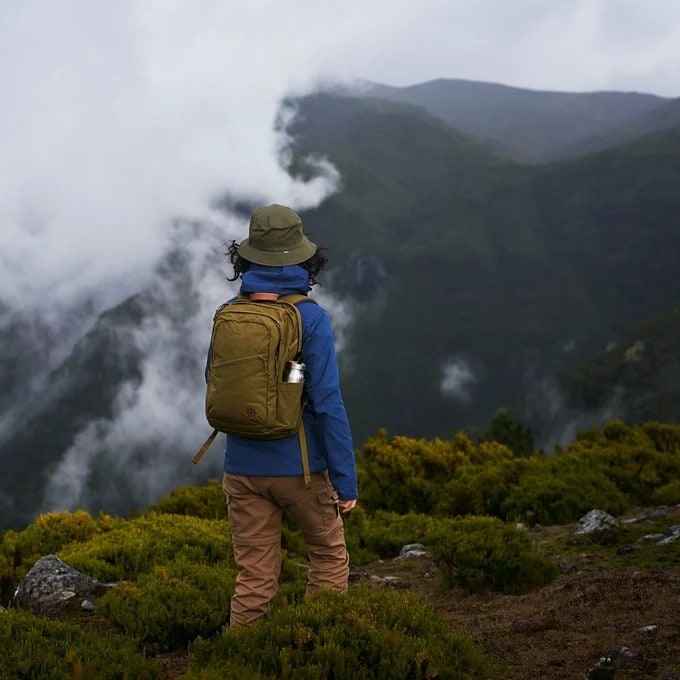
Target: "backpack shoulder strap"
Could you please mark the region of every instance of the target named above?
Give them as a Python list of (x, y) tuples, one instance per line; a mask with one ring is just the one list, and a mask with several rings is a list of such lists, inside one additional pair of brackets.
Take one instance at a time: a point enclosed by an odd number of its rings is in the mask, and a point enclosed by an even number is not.
[(314, 299), (306, 295), (298, 294), (290, 294), (278, 297), (279, 301), (283, 301), (288, 302), (295, 305), (298, 305), (303, 302), (310, 302), (314, 304), (318, 304)]

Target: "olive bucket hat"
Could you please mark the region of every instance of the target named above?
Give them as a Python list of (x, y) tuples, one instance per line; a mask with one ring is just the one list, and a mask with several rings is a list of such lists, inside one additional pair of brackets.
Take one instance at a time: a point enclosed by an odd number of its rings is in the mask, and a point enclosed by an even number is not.
[(302, 263), (310, 258), (317, 250), (317, 246), (304, 235), (300, 216), (289, 208), (282, 205), (274, 204), (258, 208), (253, 212), (250, 221), (248, 238), (243, 240), (238, 248), (239, 255), (248, 261), (258, 264), (270, 266), (282, 266)]

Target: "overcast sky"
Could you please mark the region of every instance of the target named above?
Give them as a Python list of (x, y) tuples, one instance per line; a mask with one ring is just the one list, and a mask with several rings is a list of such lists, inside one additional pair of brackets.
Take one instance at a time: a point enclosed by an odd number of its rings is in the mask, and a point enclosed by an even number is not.
[(366, 79), (401, 85), (442, 77), (477, 79), (540, 89), (567, 90), (621, 89), (677, 96), (680, 92), (680, 2), (673, 0), (351, 0), (340, 2), (250, 0), (237, 3), (226, 0), (2, 0), (0, 7), (0, 219), (0, 299), (14, 304), (51, 297), (69, 299), (87, 287), (106, 285), (124, 294), (146, 273), (165, 244), (167, 219), (177, 215), (203, 217), (211, 198), (225, 188), (303, 207), (317, 203), (334, 188), (332, 178), (304, 186), (288, 178), (277, 163), (277, 152), (284, 140), (271, 130), (279, 102), (286, 93), (307, 91), (320, 79)]

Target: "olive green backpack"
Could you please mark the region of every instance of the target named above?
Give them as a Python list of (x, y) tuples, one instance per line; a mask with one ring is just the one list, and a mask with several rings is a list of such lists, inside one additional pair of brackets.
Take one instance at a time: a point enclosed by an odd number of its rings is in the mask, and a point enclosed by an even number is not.
[(302, 347), (302, 323), (297, 304), (316, 301), (304, 295), (277, 295), (265, 293), (246, 297), (241, 295), (236, 299), (221, 306), (214, 315), (208, 364), (205, 408), (207, 421), (215, 429), (192, 460), (197, 464), (219, 432), (257, 439), (276, 439), (299, 433), (306, 480), (309, 473), (304, 429), (302, 425), (302, 398), (304, 382), (284, 382), (284, 369), (287, 362), (299, 358)]

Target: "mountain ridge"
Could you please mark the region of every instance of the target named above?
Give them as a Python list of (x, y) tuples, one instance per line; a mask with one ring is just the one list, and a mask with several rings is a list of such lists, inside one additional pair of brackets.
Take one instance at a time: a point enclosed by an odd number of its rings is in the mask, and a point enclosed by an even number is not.
[(603, 135), (653, 110), (669, 100), (660, 96), (635, 92), (604, 91), (584, 92), (570, 92), (535, 90), (491, 83), (453, 79), (437, 79), (405, 87), (378, 85), (363, 86), (360, 90), (362, 94), (420, 106), (453, 127), (481, 138), (494, 145), (497, 151), (524, 161), (541, 162), (566, 155), (575, 155), (572, 150), (577, 148), (581, 154), (589, 150), (582, 145), (588, 140)]

